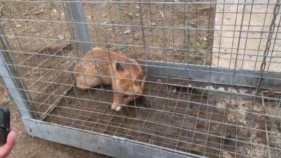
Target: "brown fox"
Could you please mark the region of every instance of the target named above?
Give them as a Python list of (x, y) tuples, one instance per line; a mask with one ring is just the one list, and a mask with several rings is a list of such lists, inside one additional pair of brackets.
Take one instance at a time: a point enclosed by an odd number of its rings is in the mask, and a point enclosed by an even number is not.
[(144, 85), (147, 74), (136, 60), (129, 58), (121, 53), (119, 54), (100, 47), (95, 47), (90, 51), (86, 53), (82, 59), (75, 64), (74, 68), (76, 83), (77, 88), (84, 90), (97, 86), (101, 84), (107, 85), (111, 85), (114, 92), (114, 96), (112, 106), (111, 104), (111, 109), (118, 111), (122, 110), (120, 104), (126, 104), (130, 102), (139, 96), (143, 94), (144, 90)]

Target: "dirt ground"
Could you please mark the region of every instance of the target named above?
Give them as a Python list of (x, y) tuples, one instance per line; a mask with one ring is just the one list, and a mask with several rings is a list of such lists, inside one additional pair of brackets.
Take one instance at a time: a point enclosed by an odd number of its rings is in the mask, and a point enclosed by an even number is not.
[[(111, 50), (122, 51), (131, 57), (139, 59), (159, 60), (173, 62), (198, 64), (209, 65), (212, 45), (212, 31), (208, 30), (213, 28), (214, 14), (214, 6), (208, 5), (181, 5), (176, 3), (172, 5), (154, 4), (147, 4), (139, 5), (134, 3), (118, 5), (108, 3), (84, 3), (83, 6), (93, 46), (101, 46), (105, 47), (110, 45)], [(3, 23), (6, 28), (5, 32), (9, 38), (10, 44), (14, 49), (27, 51), (39, 49), (45, 46), (53, 46), (71, 41), (71, 32), (66, 24), (67, 21), (64, 9), (60, 4), (54, 2), (48, 3), (27, 3), (23, 2), (11, 3), (3, 2), (4, 6), (1, 10), (4, 19)], [(17, 36), (25, 36), (28, 38), (14, 38)], [(16, 18), (10, 21), (9, 18)], [(66, 21), (59, 23), (60, 20)], [(146, 46), (146, 52), (143, 51)], [(151, 0), (146, 0), (145, 3)], [(145, 27), (138, 27), (144, 25)]]

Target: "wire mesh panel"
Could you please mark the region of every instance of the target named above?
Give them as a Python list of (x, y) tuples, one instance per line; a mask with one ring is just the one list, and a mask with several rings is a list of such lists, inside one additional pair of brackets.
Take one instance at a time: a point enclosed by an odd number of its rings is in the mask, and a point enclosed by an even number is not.
[(280, 85), (279, 54), (279, 45), (280, 1), (226, 0), (172, 0), (160, 1), (146, 0), (132, 1), (128, 0), (110, 1), (65, 0), (61, 1), (2, 1), (1, 15), (1, 27), (2, 53), (6, 65), (17, 69), (16, 75), (2, 77), (11, 77), (20, 83), (19, 90), (26, 95), (24, 101), (36, 119), (58, 126), (58, 125), (78, 131), (82, 130), (94, 134), (99, 134), (166, 150), (176, 153), (192, 153), (199, 156), (232, 158), (233, 157), (278, 157), (280, 153), (280, 112), (279, 89)]
[[(234, 69), (234, 68), (246, 70), (259, 70), (263, 60), (263, 55), (265, 51), (271, 55), (267, 59), (266, 71), (271, 71), (278, 72), (278, 63), (279, 59), (278, 54), (278, 36), (280, 15), (277, 7), (275, 10), (275, 3), (280, 3), (275, 0), (261, 1), (263, 0), (253, 1), (244, 1), (240, 0), (237, 5), (233, 5), (230, 1), (223, 1), (219, 0), (216, 9), (216, 22), (214, 36), (213, 61), (214, 66), (229, 68)], [(266, 45), (270, 38), (272, 41), (271, 45)], [(274, 24), (273, 29), (271, 29), (271, 24)], [(270, 31), (272, 31), (272, 35), (269, 36)]]
[(14, 58), (11, 64), (16, 66), (16, 68), (19, 72), (19, 76), (15, 77), (24, 83), (30, 99), (25, 101), (33, 107), (33, 112), (37, 112), (38, 117), (42, 117), (54, 105), (58, 103), (62, 94), (70, 88), (71, 82), (69, 75), (66, 71), (69, 71), (72, 61), (70, 57), (75, 55), (67, 41), (71, 40), (70, 29), (66, 22), (66, 17), (63, 5), (50, 2), (36, 2), (32, 3), (24, 2), (20, 2), (16, 3), (12, 2), (0, 2), (3, 4), (1, 24), (6, 34), (1, 36), (8, 39), (9, 44), (6, 48), (7, 50), (12, 49), (8, 53)]

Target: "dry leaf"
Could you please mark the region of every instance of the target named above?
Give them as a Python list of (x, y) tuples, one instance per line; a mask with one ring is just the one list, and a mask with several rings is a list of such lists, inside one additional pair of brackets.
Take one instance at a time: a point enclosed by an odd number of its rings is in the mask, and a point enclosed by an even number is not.
[(5, 90), (3, 94), (4, 98), (5, 97), (9, 95), (7, 90)]
[(22, 27), (22, 25), (18, 24), (16, 24), (16, 28)]
[(164, 17), (164, 15), (162, 11), (160, 9), (159, 11), (161, 15), (163, 19)]
[(223, 158), (233, 158), (229, 153), (224, 151), (223, 154)]
[(64, 36), (62, 35), (58, 35), (59, 40), (63, 40), (64, 38)]
[(44, 9), (40, 9), (40, 10), (33, 13), (34, 15), (38, 15), (43, 13), (44, 11)]
[(204, 6), (198, 9), (200, 11), (208, 10), (212, 10), (214, 8), (209, 6), (208, 6)]
[(124, 34), (127, 34), (131, 33), (131, 30), (128, 30), (124, 31)]
[(11, 102), (11, 99), (8, 95), (7, 97), (4, 97), (3, 100), (4, 104), (9, 104), (7, 103)]

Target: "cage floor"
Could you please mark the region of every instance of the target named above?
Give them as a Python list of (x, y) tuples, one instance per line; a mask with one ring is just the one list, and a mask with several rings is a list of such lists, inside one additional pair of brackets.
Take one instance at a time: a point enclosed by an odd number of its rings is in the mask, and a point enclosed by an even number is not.
[(74, 88), (65, 96), (60, 104), (47, 116), (46, 121), (72, 127), (105, 134), (123, 137), (134, 140), (176, 150), (193, 153), (210, 157), (225, 157), (228, 155), (234, 157), (263, 157), (268, 155), (266, 144), (267, 144), (266, 136), (265, 123), (267, 119), (264, 114), (264, 109), (261, 104), (248, 100), (235, 99), (230, 102), (228, 98), (224, 96), (217, 96), (209, 99), (204, 93), (197, 93), (192, 89), (189, 90), (179, 89), (166, 85), (163, 80), (156, 77), (149, 77), (150, 81), (155, 83), (147, 85), (149, 88), (146, 100), (151, 106), (144, 106), (138, 102), (133, 106), (123, 107), (121, 112), (111, 111), (110, 106), (112, 99), (112, 94), (109, 89), (105, 90), (99, 89), (84, 91), (78, 90)]
[[(29, 110), (38, 112), (39, 116), (40, 117), (54, 105), (58, 103), (61, 98), (61, 94), (71, 88), (72, 82), (70, 74), (67, 72), (73, 63), (73, 59), (65, 57), (75, 57), (75, 52), (74, 52), (71, 44), (66, 44), (62, 45), (57, 45), (57, 47), (46, 47), (36, 50), (30, 50), (28, 54), (17, 54), (16, 57), (18, 61), (21, 61), (17, 66), (18, 71), (23, 75), (20, 79), (26, 86), (28, 92), (31, 99), (25, 101), (32, 105), (33, 109)], [(60, 73), (57, 72), (60, 71)]]

